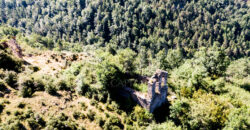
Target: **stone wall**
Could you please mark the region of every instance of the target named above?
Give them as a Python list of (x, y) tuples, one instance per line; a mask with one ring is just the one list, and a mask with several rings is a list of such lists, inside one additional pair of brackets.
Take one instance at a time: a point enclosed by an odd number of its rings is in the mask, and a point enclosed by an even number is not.
[(127, 88), (129, 87), (124, 88), (131, 96), (133, 100), (137, 102), (137, 103), (151, 112), (153, 112), (156, 108), (161, 106), (162, 104), (166, 102), (167, 90), (167, 77), (168, 73), (166, 71), (158, 70), (157, 70), (155, 74), (149, 79), (148, 84), (148, 93), (141, 93), (130, 88)]

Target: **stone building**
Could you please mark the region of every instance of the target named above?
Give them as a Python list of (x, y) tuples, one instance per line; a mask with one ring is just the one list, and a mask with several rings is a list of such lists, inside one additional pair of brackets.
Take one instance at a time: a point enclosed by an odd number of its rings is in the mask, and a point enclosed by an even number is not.
[(167, 84), (167, 79), (168, 73), (165, 71), (161, 70), (157, 70), (155, 74), (150, 78), (147, 80), (146, 80), (148, 83), (148, 91), (147, 93), (143, 93), (136, 91), (133, 89), (126, 87), (125, 88), (126, 91), (131, 95), (132, 99), (136, 101), (137, 103), (151, 112), (153, 112), (156, 108), (161, 106), (162, 104), (166, 102), (166, 98), (168, 89)]

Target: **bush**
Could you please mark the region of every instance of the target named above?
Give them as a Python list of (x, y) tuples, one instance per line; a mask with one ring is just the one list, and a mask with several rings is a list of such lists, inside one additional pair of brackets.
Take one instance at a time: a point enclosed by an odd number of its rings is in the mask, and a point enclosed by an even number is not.
[(219, 78), (215, 80), (211, 80), (210, 78), (207, 78), (203, 79), (203, 82), (205, 82), (205, 85), (201, 87), (208, 92), (211, 92), (215, 94), (219, 94), (225, 92), (226, 92), (225, 83), (225, 79), (223, 78)]
[(225, 124), (227, 117), (229, 113), (229, 106), (227, 102), (221, 99), (217, 96), (212, 94), (207, 94), (201, 91), (200, 91), (193, 93), (193, 97), (192, 99), (188, 99), (176, 100), (172, 106), (170, 106), (170, 117), (174, 119), (178, 124), (182, 124), (184, 128), (191, 129), (218, 129), (222, 128)]
[(28, 119), (27, 122), (29, 126), (32, 130), (39, 129), (40, 127), (39, 123), (34, 119), (32, 118), (30, 119)]
[(12, 113), (8, 110), (7, 109), (6, 113), (9, 117), (11, 114)]
[(44, 81), (45, 83), (44, 79), (39, 78), (35, 77), (34, 82), (36, 92), (37, 91), (44, 91), (45, 89), (45, 85)]
[(135, 63), (136, 53), (132, 50), (128, 48), (122, 50), (120, 50), (116, 53), (118, 54), (113, 58), (118, 60), (116, 61), (115, 62), (119, 68), (123, 73), (132, 74), (130, 75), (134, 74), (134, 73), (136, 66), (135, 68)]
[(17, 81), (18, 83), (17, 77), (17, 73), (13, 71), (6, 71), (6, 77), (4, 79), (5, 81), (10, 87), (15, 88), (18, 86)]
[(34, 117), (34, 112), (30, 109), (29, 109), (23, 113), (22, 116), (24, 119), (28, 119), (29, 118)]
[(81, 102), (80, 104), (82, 109), (85, 111), (88, 107), (84, 102)]
[(25, 97), (31, 97), (35, 91), (34, 79), (33, 78), (28, 76), (29, 77), (25, 76), (21, 76), (23, 77), (19, 78), (18, 82), (19, 86), (19, 92), (20, 96)]
[(123, 73), (121, 71), (116, 65), (105, 62), (102, 63), (101, 62), (97, 70), (98, 79), (100, 82), (104, 87), (105, 88), (109, 90), (112, 90), (118, 87), (120, 87), (124, 85), (123, 82)]
[(74, 112), (73, 115), (74, 119), (78, 120), (80, 118), (81, 114), (80, 112)]
[(95, 119), (96, 113), (94, 111), (90, 110), (88, 110), (87, 116), (90, 121), (93, 121)]
[(205, 85), (203, 81), (203, 80), (207, 75), (206, 70), (204, 67), (197, 63), (199, 61), (193, 60), (186, 60), (184, 64), (183, 64), (179, 67), (175, 69), (171, 72), (170, 77), (169, 83), (171, 83), (171, 85), (175, 86), (174, 89), (176, 92), (182, 94), (181, 96), (190, 97), (191, 97), (194, 91), (199, 89)]
[(102, 117), (98, 116), (96, 119), (96, 123), (102, 128), (104, 126), (105, 122), (105, 121)]
[(178, 127), (174, 124), (175, 123), (169, 120), (165, 122), (160, 124), (151, 124), (148, 128), (147, 126), (147, 130), (181, 130), (181, 128), (180, 126)]
[(48, 122), (47, 123), (46, 129), (58, 129), (62, 130), (60, 129), (65, 130), (76, 130), (76, 126), (77, 126), (76, 124), (69, 120), (68, 116), (67, 116), (63, 113), (62, 112), (59, 116), (50, 118)]
[(111, 104), (107, 104), (106, 107), (107, 110), (112, 111), (118, 111), (119, 107), (119, 106), (116, 102), (112, 101)]
[(95, 106), (99, 105), (98, 104), (98, 102), (96, 100), (92, 99), (91, 98), (90, 105)]
[(57, 94), (57, 90), (55, 86), (54, 86), (52, 81), (48, 81), (48, 82), (45, 86), (45, 90), (48, 94), (52, 95), (56, 95)]
[(104, 127), (105, 130), (116, 129), (117, 130), (125, 128), (124, 127), (124, 126), (119, 118), (115, 116), (111, 116), (105, 123), (103, 127)]
[(8, 70), (12, 70), (18, 72), (22, 71), (21, 70), (22, 65), (22, 61), (21, 61), (18, 59), (6, 53), (1, 50), (0, 51), (0, 68), (6, 69)]
[(147, 126), (151, 123), (153, 119), (153, 115), (143, 108), (142, 108), (138, 106), (137, 105), (134, 109), (132, 116), (136, 116), (133, 118), (136, 118), (137, 121), (139, 126)]
[(172, 105), (171, 107), (170, 105), (170, 117), (174, 119), (174, 121), (178, 123), (178, 124), (182, 124), (184, 126), (188, 124), (188, 120), (190, 115), (189, 114), (190, 108), (191, 110), (188, 100), (184, 99), (179, 99), (175, 101), (174, 102)]
[(2, 113), (4, 108), (5, 108), (5, 105), (2, 103), (0, 103), (0, 115)]
[(242, 107), (240, 108), (236, 108), (231, 111), (228, 117), (228, 119), (225, 124), (227, 125), (224, 128), (224, 130), (244, 130), (244, 129), (246, 130), (250, 128), (250, 118), (249, 120), (250, 114), (250, 109), (246, 107)]
[(65, 91), (69, 90), (70, 90), (70, 89), (67, 84), (67, 83), (64, 79), (60, 79), (55, 83), (59, 91), (60, 90), (67, 90)]
[(23, 108), (27, 105), (25, 103), (21, 102), (16, 106), (19, 108)]
[(219, 48), (215, 47), (214, 47), (211, 49), (205, 50), (204, 56), (202, 57), (201, 62), (206, 69), (206, 70), (211, 77), (216, 79), (217, 78), (224, 75), (226, 70), (229, 65), (229, 60), (224, 51)]
[(1, 79), (0, 81), (0, 91), (5, 92), (7, 88), (7, 87)]
[(18, 120), (13, 121), (8, 122), (8, 124), (6, 124), (2, 125), (2, 129), (7, 130), (26, 130), (25, 126)]
[(226, 72), (227, 77), (232, 78), (238, 79), (242, 79), (248, 77), (250, 74), (250, 65), (249, 61), (250, 59), (249, 57), (247, 58), (243, 58), (233, 61), (229, 66)]
[(180, 66), (183, 62), (183, 55), (181, 50), (180, 49), (174, 50), (170, 49), (170, 51), (169, 49), (167, 55), (164, 53), (166, 53), (165, 50), (160, 51), (157, 55), (158, 58), (159, 56), (160, 68), (162, 69), (167, 70), (176, 68)]
[(85, 95), (85, 93), (89, 90), (89, 86), (90, 85), (86, 84), (85, 85), (84, 78), (83, 76), (79, 76), (76, 81), (76, 87), (77, 85), (76, 90), (76, 92), (81, 95)]

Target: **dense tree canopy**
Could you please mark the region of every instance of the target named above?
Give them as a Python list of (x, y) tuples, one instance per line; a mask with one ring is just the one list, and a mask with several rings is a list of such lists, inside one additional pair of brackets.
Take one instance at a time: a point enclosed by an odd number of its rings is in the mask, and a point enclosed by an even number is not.
[[(250, 129), (250, 51), (249, 47), (250, 39), (250, 0), (245, 0), (0, 0), (0, 119), (0, 129), (110, 129), (168, 129), (172, 130), (185, 129)], [(125, 86), (135, 90), (143, 96), (147, 96), (148, 86), (143, 80), (150, 77), (158, 68), (168, 72), (167, 83), (168, 92), (165, 103), (158, 108), (152, 113), (137, 105), (123, 89)], [(7, 43), (11, 40), (15, 40), (22, 48), (23, 59), (16, 58), (12, 49)], [(161, 92), (156, 89), (157, 96)], [(151, 101), (156, 101), (157, 97)]]
[(164, 0), (155, 1), (151, 0), (38, 0), (0, 0), (0, 22), (18, 28), (23, 32), (28, 34), (35, 33), (52, 38), (56, 41), (60, 39), (72, 42), (78, 42), (83, 45), (90, 44), (97, 44), (103, 46), (109, 43), (113, 43), (120, 48), (124, 48), (128, 47), (138, 51), (143, 47), (149, 48), (154, 54), (164, 48), (166, 51), (170, 48), (182, 48), (185, 55), (193, 54), (196, 48), (203, 46), (209, 47), (215, 44), (225, 49), (227, 55), (236, 57), (245, 56), (249, 56), (250, 24), (249, 20), (250, 16), (249, 10), (249, 6), (246, 1), (242, 0)]

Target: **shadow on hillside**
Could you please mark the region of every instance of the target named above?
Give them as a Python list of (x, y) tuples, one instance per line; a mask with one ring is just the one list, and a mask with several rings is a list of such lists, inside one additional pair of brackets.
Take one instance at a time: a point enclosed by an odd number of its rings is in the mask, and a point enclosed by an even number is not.
[(160, 107), (156, 108), (153, 113), (153, 115), (157, 123), (161, 123), (165, 122), (167, 118), (168, 118), (170, 113), (170, 109), (169, 108), (170, 104), (167, 100), (166, 103), (165, 103)]
[(240, 88), (244, 89), (249, 92), (250, 92), (250, 84), (249, 83), (245, 83), (241, 85), (240, 84)]
[(113, 90), (112, 94), (111, 92), (110, 94), (110, 98), (114, 101), (120, 106), (119, 108), (127, 113), (128, 113), (132, 112), (135, 106), (137, 105), (136, 102), (134, 102), (130, 96), (125, 96), (120, 93), (122, 93), (118, 88), (117, 90)]

